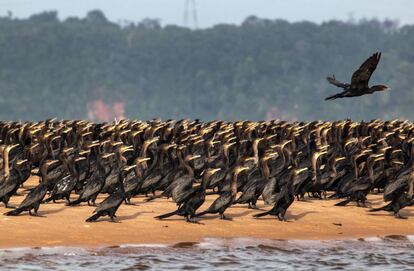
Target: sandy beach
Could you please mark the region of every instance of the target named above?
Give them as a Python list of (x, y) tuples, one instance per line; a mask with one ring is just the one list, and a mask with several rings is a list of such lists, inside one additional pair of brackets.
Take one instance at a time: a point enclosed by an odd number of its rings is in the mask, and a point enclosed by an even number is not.
[[(38, 213), (44, 217), (31, 217), (26, 213), (16, 217), (0, 216), (0, 248), (22, 247), (63, 246), (99, 247), (126, 244), (161, 243), (170, 244), (181, 242), (196, 242), (209, 237), (225, 238), (240, 237), (248, 237), (289, 240), (295, 239), (313, 240), (343, 239), (392, 235), (414, 235), (414, 207), (404, 209), (401, 213), (410, 218), (405, 220), (397, 219), (385, 212), (369, 213), (367, 209), (354, 206), (340, 207), (332, 206), (338, 201), (334, 200), (319, 200), (295, 201), (287, 213), (288, 222), (281, 222), (272, 217), (266, 217), (257, 220), (251, 215), (271, 207), (262, 205), (260, 200), (258, 206), (262, 210), (252, 210), (243, 205), (236, 205), (227, 210), (226, 215), (234, 221), (225, 221), (218, 219), (218, 215), (208, 215), (200, 219), (201, 224), (194, 224), (186, 223), (182, 217), (175, 216), (163, 221), (154, 219), (154, 216), (175, 210), (175, 203), (165, 199), (159, 199), (149, 203), (143, 202), (144, 197), (137, 197), (133, 201), (136, 205), (122, 205), (117, 213), (119, 223), (111, 223), (107, 217), (95, 223), (86, 223), (85, 219), (92, 214), (94, 208), (84, 204), (76, 207), (66, 207), (64, 202), (53, 204), (42, 204)], [(382, 205), (382, 195), (370, 195), (369, 199), (374, 207)], [(208, 196), (205, 203), (200, 210), (206, 209), (217, 196)], [(23, 196), (14, 196), (10, 203), (16, 205), (23, 200)], [(25, 189), (36, 184), (38, 178), (32, 177), (26, 184)], [(1, 206), (0, 210), (1, 214), (9, 210)]]

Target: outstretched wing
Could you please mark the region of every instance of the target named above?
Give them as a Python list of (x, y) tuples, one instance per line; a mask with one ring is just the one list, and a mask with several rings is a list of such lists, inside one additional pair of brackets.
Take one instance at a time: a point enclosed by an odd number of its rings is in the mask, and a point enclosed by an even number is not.
[(349, 84), (340, 82), (341, 81), (336, 80), (335, 75), (332, 75), (332, 77), (330, 76), (327, 77), (327, 81), (331, 84), (337, 86), (337, 87), (345, 89), (349, 87), (350, 86)]
[(372, 74), (375, 70), (379, 62), (381, 57), (381, 53), (377, 52), (374, 54), (366, 60), (352, 76), (351, 83), (351, 89), (363, 89), (368, 88), (368, 83)]

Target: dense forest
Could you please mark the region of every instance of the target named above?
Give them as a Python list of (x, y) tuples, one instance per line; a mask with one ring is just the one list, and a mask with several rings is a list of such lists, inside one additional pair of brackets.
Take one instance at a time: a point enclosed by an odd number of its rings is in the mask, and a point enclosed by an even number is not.
[[(368, 20), (357, 22), (332, 21), (321, 24), (307, 22), (291, 23), (281, 20), (271, 20), (249, 17), (240, 25), (221, 24), (207, 29), (189, 29), (172, 25), (162, 26), (155, 20), (148, 19), (141, 22), (120, 25), (109, 21), (101, 11), (90, 11), (85, 18), (69, 18), (60, 21), (56, 12), (46, 12), (23, 19), (0, 17), (0, 119), (33, 120), (52, 117), (65, 118), (86, 118), (101, 120), (122, 116), (141, 119), (159, 118), (200, 118), (206, 120), (219, 118), (227, 120), (242, 119), (256, 120), (274, 118), (290, 120), (351, 118), (358, 120), (401, 118), (414, 119), (414, 25), (400, 26), (391, 21)], [(325, 81), (327, 75), (334, 73), (339, 80), (349, 81), (353, 71), (369, 56), (376, 51), (383, 51), (382, 60), (370, 83), (385, 83), (393, 89), (388, 93), (378, 93), (353, 99), (343, 99), (327, 102), (323, 98), (339, 91)]]

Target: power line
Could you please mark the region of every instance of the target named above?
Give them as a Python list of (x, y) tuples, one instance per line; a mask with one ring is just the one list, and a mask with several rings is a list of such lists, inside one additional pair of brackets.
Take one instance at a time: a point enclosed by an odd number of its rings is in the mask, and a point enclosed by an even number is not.
[(188, 27), (193, 28), (198, 28), (198, 20), (197, 9), (196, 0), (185, 0), (185, 6), (183, 18), (183, 24)]

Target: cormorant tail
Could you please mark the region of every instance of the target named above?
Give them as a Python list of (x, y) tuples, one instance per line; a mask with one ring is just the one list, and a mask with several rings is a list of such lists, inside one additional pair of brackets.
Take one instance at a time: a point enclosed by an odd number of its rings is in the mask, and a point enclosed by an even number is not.
[(101, 215), (98, 213), (97, 213), (93, 215), (84, 221), (88, 222), (93, 222), (97, 220)]
[(162, 194), (158, 195), (157, 195), (149, 197), (143, 200), (146, 202), (149, 202), (162, 197)]
[(373, 208), (368, 211), (370, 212), (385, 211), (392, 211), (392, 207), (390, 202), (389, 204), (386, 205), (378, 208)]
[(53, 200), (53, 196), (50, 197), (42, 201), (42, 203), (47, 203)]
[(349, 199), (347, 199), (345, 200), (335, 204), (335, 206), (345, 206), (350, 202), (352, 201)]
[(234, 204), (242, 204), (247, 203), (247, 201), (241, 197), (243, 196), (242, 194), (239, 198), (234, 201)]
[(271, 213), (268, 211), (266, 212), (265, 212), (253, 215), (254, 218), (257, 218), (265, 216)]
[(325, 98), (325, 100), (332, 100), (343, 97), (339, 94), (336, 94)]
[(343, 196), (337, 193), (335, 193), (331, 195), (326, 198), (331, 199), (341, 198)]
[(157, 219), (161, 219), (159, 220), (170, 217), (176, 214), (177, 214), (177, 210), (175, 211), (161, 215), (154, 217)]
[(9, 216), (16, 216), (20, 214), (23, 210), (22, 210), (18, 208), (15, 209), (8, 212), (4, 213), (4, 215)]
[(82, 202), (82, 198), (80, 196), (79, 198), (73, 201), (70, 201), (68, 205), (77, 205), (81, 203)]
[(202, 216), (210, 212), (208, 211), (210, 210), (205, 210), (205, 211), (195, 214), (194, 218), (195, 217), (197, 217)]

